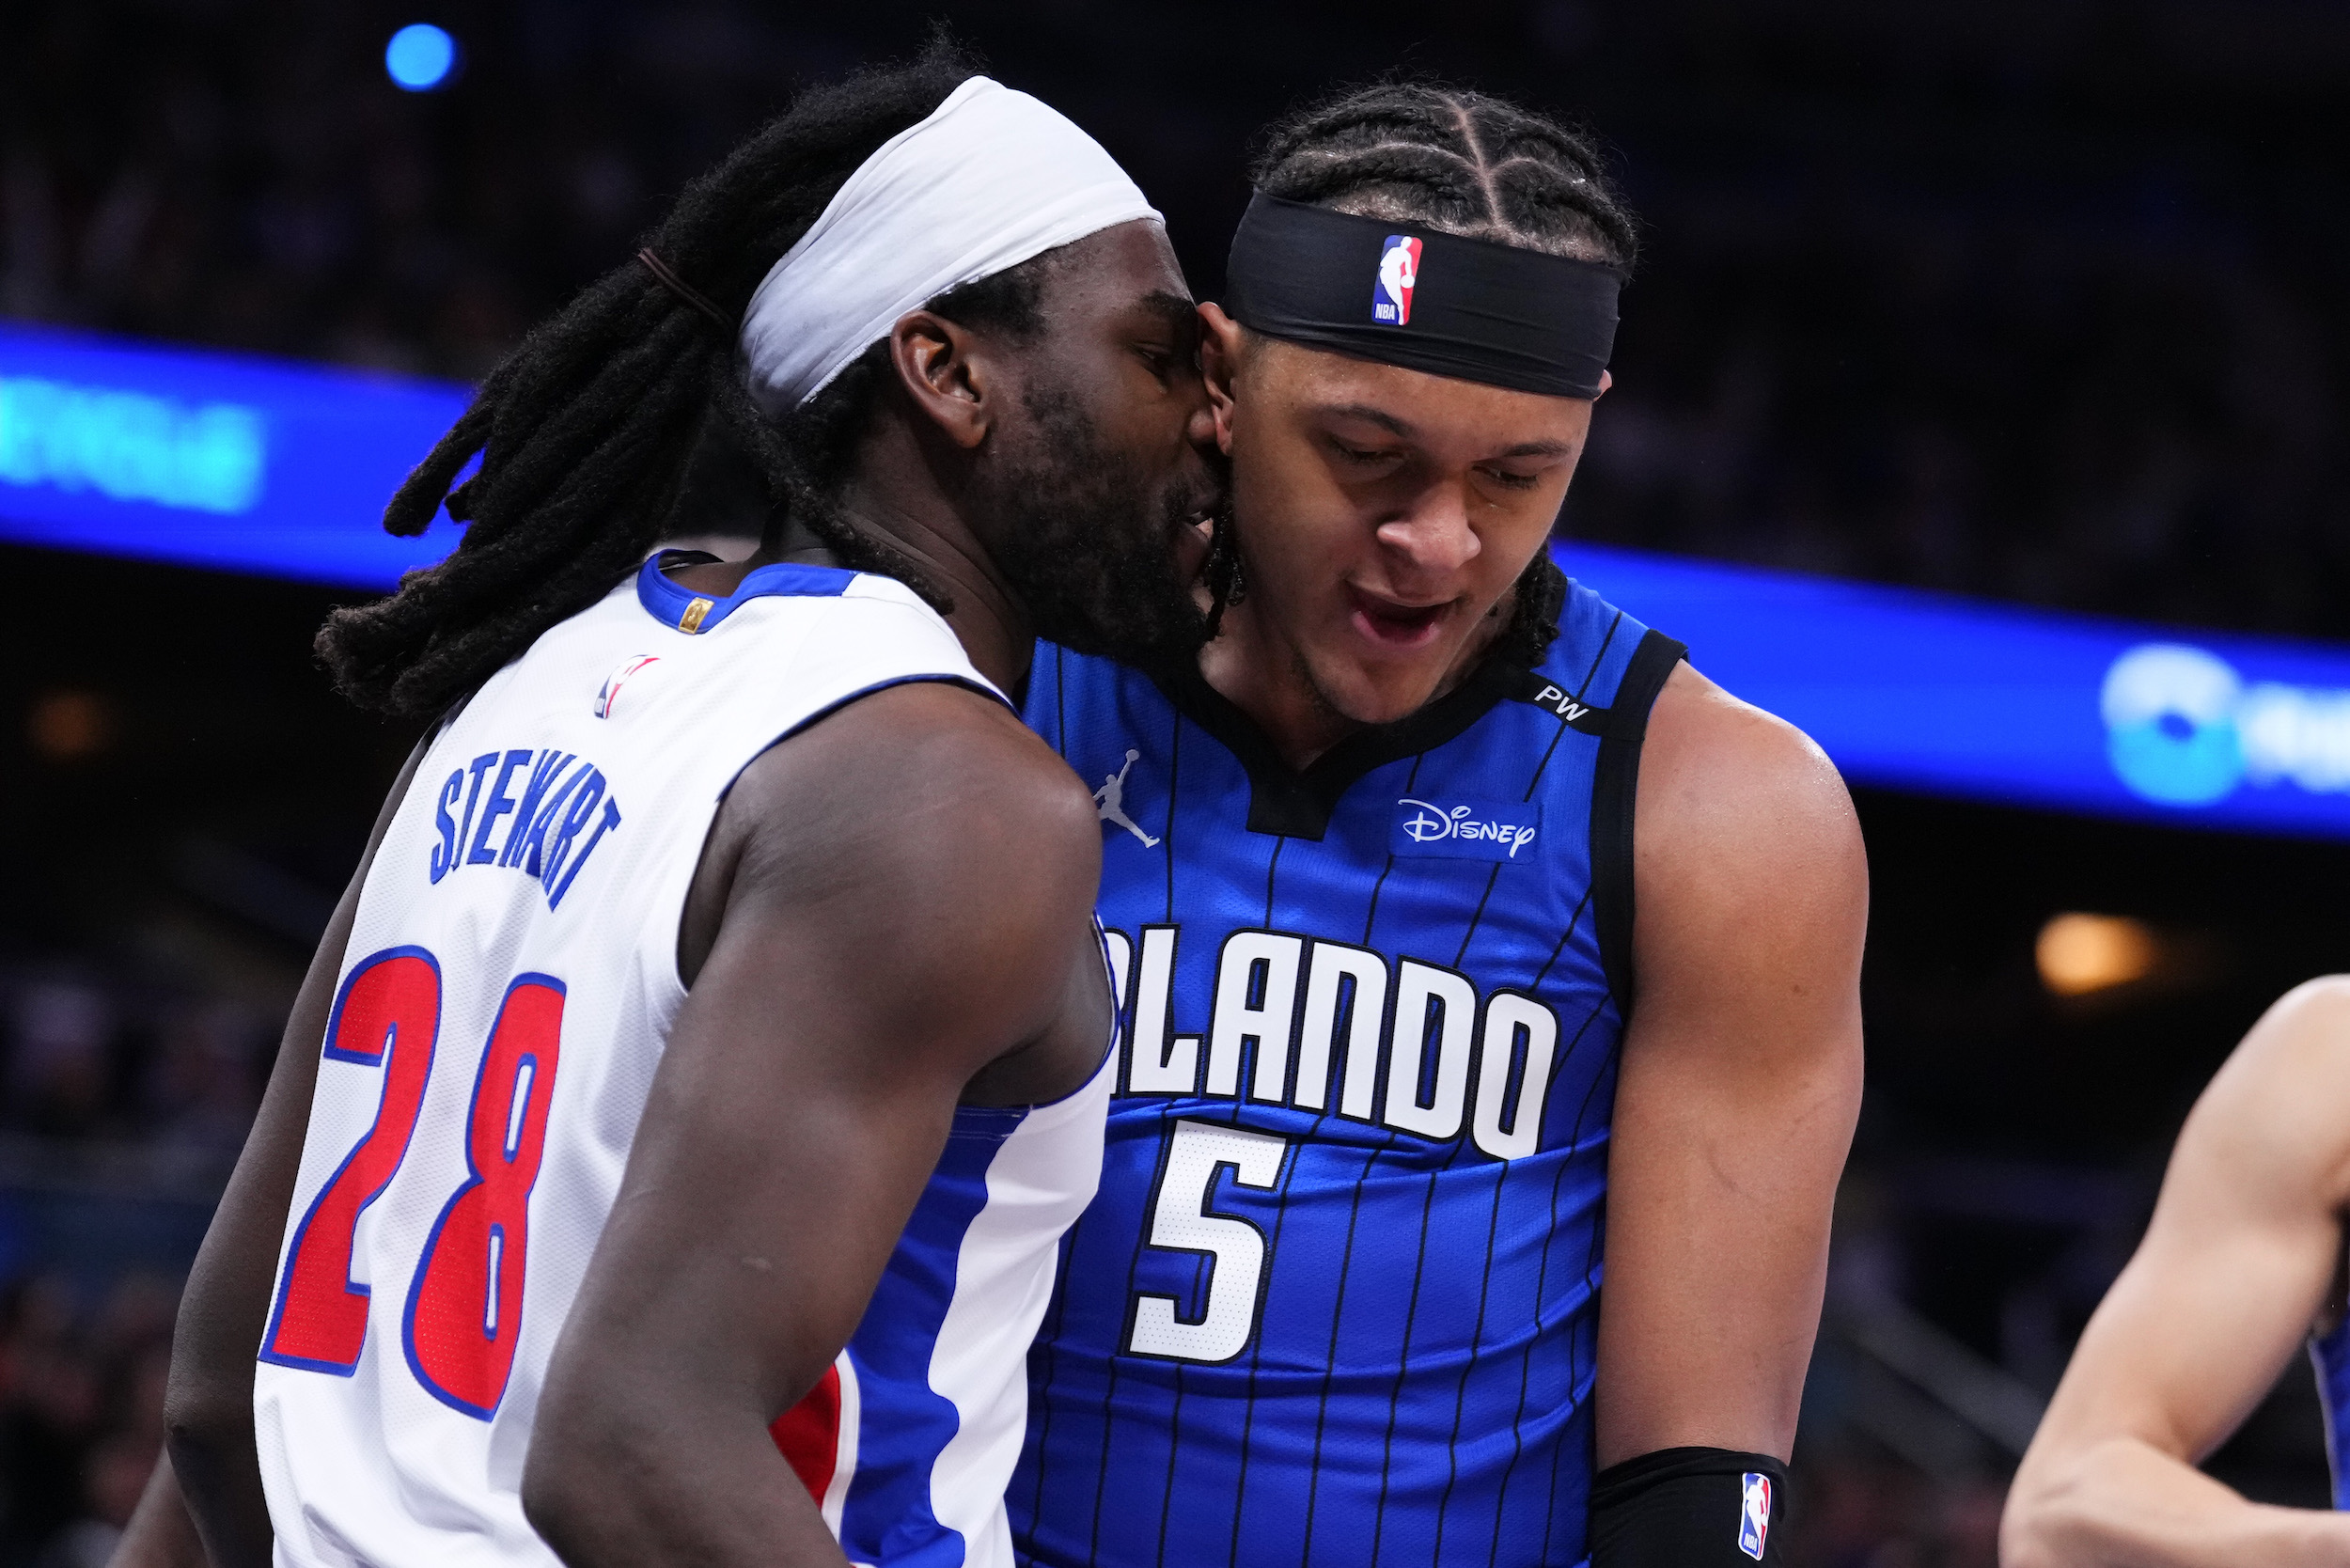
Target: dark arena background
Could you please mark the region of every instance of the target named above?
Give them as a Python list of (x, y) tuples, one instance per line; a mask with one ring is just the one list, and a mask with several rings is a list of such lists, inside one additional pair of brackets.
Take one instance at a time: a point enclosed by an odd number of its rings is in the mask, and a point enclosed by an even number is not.
[[(1567, 566), (1692, 645), (1696, 665), (1818, 735), (1854, 783), (1872, 860), (1868, 1088), (1798, 1450), (1794, 1562), (1988, 1566), (2004, 1484), (2086, 1316), (2136, 1241), (2183, 1112), (2245, 1027), (2293, 982), (2350, 964), (2350, 9), (2325, 0), (2000, 0), (1887, 6), (1850, 0), (1458, 0), (1443, 5), (1029, 0), (948, 8), (961, 36), (1103, 139), (1165, 211), (1196, 290), (1215, 297), (1253, 130), (1308, 93), (1395, 71), (1434, 74), (1589, 119), (1648, 227), (1607, 397), (1559, 528)], [(0, 27), (0, 1564), (101, 1564), (154, 1457), (175, 1294), (256, 1102), (291, 993), (412, 736), (335, 699), (308, 648), (321, 617), (447, 547), (448, 523), (405, 556), (370, 535), (387, 488), (527, 324), (628, 254), (663, 201), (809, 78), (916, 46), (936, 7), (645, 0), (16, 0)], [(2211, 1468), (2259, 1498), (2323, 1505), (2326, 1468), (2310, 1376), (2298, 1365)]]

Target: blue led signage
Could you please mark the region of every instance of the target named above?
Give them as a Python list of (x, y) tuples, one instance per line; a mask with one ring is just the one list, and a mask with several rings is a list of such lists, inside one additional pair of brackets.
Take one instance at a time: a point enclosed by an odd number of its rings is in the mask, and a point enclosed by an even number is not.
[(2350, 650), (2312, 643), (2182, 632), (1831, 580), (1701, 563), (1570, 542), (1556, 552), (1565, 569), (1634, 614), (1690, 644), (1692, 665), (1734, 693), (1803, 727), (1855, 783), (2194, 825), (2350, 839)]
[(421, 540), (392, 539), (379, 527), (384, 505), (401, 479), (463, 410), (470, 394), (463, 386), (287, 365), (241, 356), (149, 348), (111, 339), (0, 324), (0, 537), (22, 541), (364, 587), (389, 587), (403, 570), (439, 558), (457, 536), (446, 519)]
[[(2350, 650), (2313, 643), (2197, 634), (1569, 542), (1558, 547), (1565, 569), (1645, 620), (1689, 643), (1697, 668), (1811, 733), (1854, 783), (2182, 824), (2350, 839)], [(466, 405), (466, 388), (0, 325), (0, 539), (379, 589), (447, 551), (460, 534), (445, 518), (420, 540), (391, 539), (379, 526), (387, 497)]]

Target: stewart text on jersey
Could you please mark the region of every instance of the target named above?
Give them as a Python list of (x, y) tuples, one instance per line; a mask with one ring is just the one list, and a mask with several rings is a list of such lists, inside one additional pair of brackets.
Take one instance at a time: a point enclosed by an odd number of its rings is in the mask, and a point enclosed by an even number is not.
[(1569, 1564), (1584, 1558), (1602, 1200), (1629, 936), (1632, 792), (1647, 710), (1683, 650), (1576, 587), (1561, 613), (1562, 634), (1535, 672), (1493, 663), (1409, 720), (1352, 738), (1297, 776), (1246, 720), (1195, 677), (1162, 685), (1109, 662), (1041, 648), (1025, 716), (1096, 790), (1104, 833), (1102, 899), (1127, 1016), (1100, 1193), (1065, 1242), (1062, 1283), (1031, 1358), (1029, 1437), (1008, 1500), (1023, 1558), (1047, 1568), (1155, 1568)]
[[(942, 620), (898, 583), (798, 564), (759, 568), (724, 599), (686, 592), (653, 562), (598, 604), (546, 632), (437, 729), (367, 874), (329, 1024), (256, 1384), (257, 1434), (280, 1565), (556, 1564), (521, 1512), (518, 1486), (550, 1354), (612, 1203), (682, 991), (675, 959), (682, 903), (714, 813), (740, 770), (778, 740), (866, 694), (906, 681), (948, 681), (991, 693)], [(1050, 1106), (964, 1110), (857, 1332), (815, 1392), (776, 1422), (776, 1438), (855, 1562), (1005, 1565), (1011, 1557), (1001, 1496), (1025, 1422), (1024, 1349), (1044, 1308), (1059, 1237), (1097, 1178), (1107, 1067), (1088, 1089)]]

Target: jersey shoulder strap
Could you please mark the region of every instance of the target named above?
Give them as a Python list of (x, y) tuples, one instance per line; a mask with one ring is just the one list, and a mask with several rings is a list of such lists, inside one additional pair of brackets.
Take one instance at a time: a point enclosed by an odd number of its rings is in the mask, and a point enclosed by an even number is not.
[(1604, 970), (1621, 1017), (1628, 1019), (1633, 1000), (1634, 837), (1639, 761), (1650, 711), (1673, 669), (1687, 654), (1686, 646), (1639, 621), (1580, 584), (1571, 583), (1559, 614), (1560, 635), (1534, 670), (1513, 673), (1514, 697), (1558, 714), (1571, 729), (1600, 740), (1591, 783), (1589, 839), (1594, 926)]

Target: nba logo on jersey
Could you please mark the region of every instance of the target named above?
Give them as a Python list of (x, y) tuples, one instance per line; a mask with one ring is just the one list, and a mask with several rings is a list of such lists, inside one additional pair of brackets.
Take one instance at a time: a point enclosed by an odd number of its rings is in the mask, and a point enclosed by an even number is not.
[(1374, 287), (1373, 321), (1401, 326), (1408, 323), (1422, 246), (1420, 239), (1402, 235), (1389, 235), (1385, 241)]
[(598, 719), (608, 719), (622, 684), (632, 676), (659, 660), (656, 655), (635, 655), (621, 664), (604, 682), (596, 698), (593, 712)]
[(1772, 1485), (1769, 1476), (1747, 1471), (1743, 1478), (1743, 1497), (1742, 1516), (1737, 1544), (1742, 1552), (1759, 1562), (1763, 1560), (1771, 1512)]

